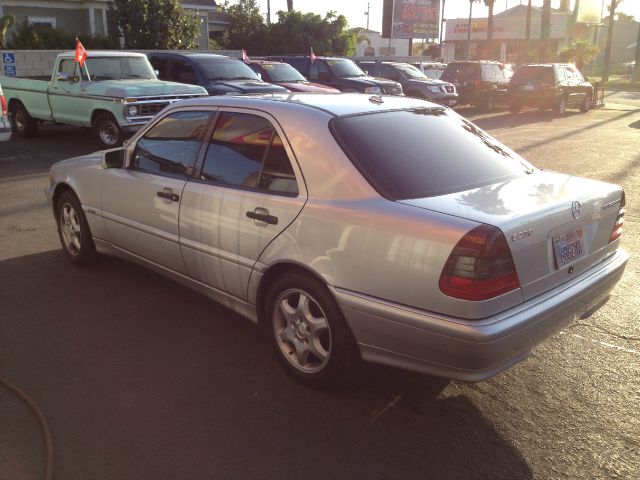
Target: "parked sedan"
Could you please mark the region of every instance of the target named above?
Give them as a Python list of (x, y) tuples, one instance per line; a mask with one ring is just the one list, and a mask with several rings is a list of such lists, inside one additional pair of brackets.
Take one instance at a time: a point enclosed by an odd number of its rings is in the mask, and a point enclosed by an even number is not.
[(8, 118), (8, 114), (7, 103), (2, 91), (2, 87), (0, 85), (0, 142), (7, 141), (11, 138), (11, 126), (10, 122)]
[(515, 72), (509, 84), (510, 104), (510, 109), (513, 114), (517, 114), (525, 106), (531, 106), (543, 109), (554, 109), (558, 115), (563, 115), (568, 107), (578, 108), (583, 114), (590, 109), (594, 90), (592, 85), (586, 80), (575, 66), (567, 64), (534, 64), (520, 66)]
[(286, 63), (266, 60), (256, 60), (250, 62), (249, 67), (261, 76), (263, 80), (283, 87), (290, 91), (303, 92), (340, 93), (339, 90), (323, 84), (309, 82), (306, 78), (290, 65)]
[(64, 253), (74, 265), (89, 265), (100, 253), (132, 260), (196, 289), (266, 328), (279, 359), (289, 372), (303, 382), (320, 386), (343, 379), (361, 359), (465, 381), (485, 380), (524, 359), (535, 346), (576, 318), (584, 318), (604, 303), (623, 273), (628, 256), (619, 246), (624, 218), (624, 191), (616, 185), (537, 169), (451, 109), (422, 100), (396, 96), (293, 93), (259, 97), (223, 96), (183, 101), (169, 106), (145, 126), (125, 147), (62, 161), (51, 168), (48, 191)]

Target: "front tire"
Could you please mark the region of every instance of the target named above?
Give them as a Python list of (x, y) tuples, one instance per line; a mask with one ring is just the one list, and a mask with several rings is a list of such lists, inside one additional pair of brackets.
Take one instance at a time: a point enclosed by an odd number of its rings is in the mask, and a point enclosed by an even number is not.
[(75, 194), (70, 191), (63, 192), (56, 203), (56, 219), (60, 241), (64, 252), (68, 259), (74, 264), (78, 266), (85, 266), (95, 263), (97, 255), (91, 234), (89, 226), (79, 201)]
[(495, 99), (493, 95), (489, 95), (486, 99), (482, 105), (482, 110), (485, 112), (492, 112), (495, 108)]
[(100, 113), (95, 119), (93, 125), (93, 135), (95, 140), (101, 148), (106, 149), (115, 148), (121, 146), (124, 140), (123, 133), (114, 117), (109, 113)]
[(511, 113), (511, 114), (515, 115), (519, 114), (522, 108), (522, 104), (518, 102), (515, 102), (510, 105), (509, 109)]
[(355, 369), (360, 359), (355, 341), (337, 304), (328, 289), (318, 280), (299, 272), (292, 272), (276, 280), (270, 290), (267, 298), (266, 317), (271, 339), (277, 355), (284, 367), (298, 380), (308, 385), (319, 387), (324, 387), (345, 381)]
[(18, 102), (11, 108), (13, 129), (19, 136), (26, 137), (32, 137), (36, 136), (38, 124), (37, 120), (30, 116), (23, 104)]

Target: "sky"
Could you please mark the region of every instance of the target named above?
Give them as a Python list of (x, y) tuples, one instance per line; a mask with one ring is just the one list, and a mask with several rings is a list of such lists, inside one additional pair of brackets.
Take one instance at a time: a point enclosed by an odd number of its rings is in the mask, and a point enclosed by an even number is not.
[[(313, 12), (324, 16), (326, 12), (332, 10), (347, 17), (350, 28), (361, 27), (367, 27), (367, 18), (365, 14), (368, 4), (370, 9), (370, 18), (369, 29), (380, 32), (382, 28), (382, 12), (383, 0), (294, 0), (294, 9), (304, 12)], [(445, 18), (468, 18), (469, 8), (469, 0), (445, 0)], [(623, 0), (617, 10), (635, 16), (636, 20), (640, 20), (640, 0)], [(528, 0), (496, 0), (494, 13), (498, 13), (521, 3), (526, 5)], [(287, 9), (286, 0), (271, 0), (271, 21), (277, 21), (276, 11)], [(473, 17), (487, 17), (487, 9), (481, 1), (473, 5)], [(267, 0), (257, 0), (266, 19)], [(537, 6), (542, 6), (542, 0), (533, 0), (532, 5)], [(552, 0), (552, 7), (557, 8), (560, 0)], [(604, 0), (607, 6), (611, 0)], [(572, 7), (575, 0), (571, 0)]]

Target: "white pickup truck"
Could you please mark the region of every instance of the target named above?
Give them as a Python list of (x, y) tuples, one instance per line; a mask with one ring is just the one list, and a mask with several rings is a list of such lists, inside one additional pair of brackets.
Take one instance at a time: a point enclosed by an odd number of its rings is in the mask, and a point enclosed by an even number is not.
[(74, 60), (74, 52), (70, 51), (57, 56), (50, 80), (22, 78), (0, 77), (0, 85), (3, 89), (15, 133), (21, 136), (28, 137), (36, 135), (38, 124), (45, 121), (88, 127), (92, 128), (95, 139), (102, 148), (112, 148), (120, 145), (124, 139), (124, 133), (137, 130), (167, 105), (179, 100), (207, 95), (206, 89), (198, 86), (158, 80), (146, 56), (140, 53), (126, 52), (91, 51), (82, 70)]

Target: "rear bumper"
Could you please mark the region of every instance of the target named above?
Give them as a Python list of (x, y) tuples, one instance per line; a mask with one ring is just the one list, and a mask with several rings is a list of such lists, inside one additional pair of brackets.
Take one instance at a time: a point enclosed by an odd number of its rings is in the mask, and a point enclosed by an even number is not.
[(10, 139), (12, 131), (11, 128), (9, 121), (6, 117), (2, 116), (0, 116), (0, 142), (7, 141)]
[(487, 379), (505, 370), (527, 357), (533, 348), (574, 320), (590, 313), (605, 302), (624, 271), (629, 256), (621, 248), (616, 253), (594, 268), (571, 281), (509, 310), (485, 319), (472, 321), (442, 316), (334, 288), (333, 292), (357, 341), (364, 360), (403, 368), (457, 380), (475, 382)]

